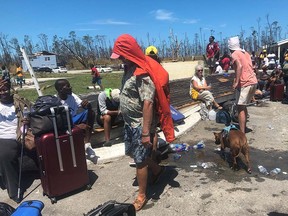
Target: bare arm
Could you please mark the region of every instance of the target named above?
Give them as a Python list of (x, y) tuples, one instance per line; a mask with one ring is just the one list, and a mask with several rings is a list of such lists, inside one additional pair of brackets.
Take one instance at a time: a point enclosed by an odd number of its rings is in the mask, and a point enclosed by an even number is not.
[(243, 66), (242, 65), (239, 61), (240, 60), (235, 60), (233, 67), (234, 65), (234, 71), (235, 69), (236, 76), (234, 80), (233, 87), (234, 89), (237, 88), (238, 84), (239, 84), (240, 78), (242, 71)]
[(211, 88), (211, 86), (208, 86), (205, 79), (204, 84), (203, 86), (199, 86), (197, 82), (194, 80), (192, 81), (193, 87), (194, 88), (198, 91), (205, 90), (210, 90)]
[(142, 144), (146, 147), (148, 147), (152, 145), (150, 141), (150, 129), (152, 121), (153, 111), (153, 102), (152, 102), (148, 100), (144, 100), (143, 109), (143, 117), (142, 134)]

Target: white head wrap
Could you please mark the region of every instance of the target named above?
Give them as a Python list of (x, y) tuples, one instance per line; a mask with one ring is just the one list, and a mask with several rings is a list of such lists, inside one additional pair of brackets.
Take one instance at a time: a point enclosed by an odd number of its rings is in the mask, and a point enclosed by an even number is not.
[(244, 52), (246, 51), (240, 48), (240, 43), (239, 38), (237, 35), (236, 37), (232, 37), (228, 39), (228, 47), (229, 49), (234, 51), (237, 50), (244, 51)]

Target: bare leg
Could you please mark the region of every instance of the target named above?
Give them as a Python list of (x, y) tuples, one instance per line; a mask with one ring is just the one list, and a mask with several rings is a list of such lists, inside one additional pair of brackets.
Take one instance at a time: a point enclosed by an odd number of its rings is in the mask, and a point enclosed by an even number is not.
[(143, 165), (141, 166), (137, 166), (136, 171), (137, 179), (139, 186), (139, 190), (138, 194), (137, 199), (141, 201), (146, 198), (147, 179), (148, 175), (148, 167), (147, 165)]
[(245, 134), (246, 123), (247, 115), (247, 109), (245, 105), (237, 105), (238, 109), (238, 117), (240, 130)]
[(110, 139), (111, 123), (111, 116), (109, 115), (105, 115), (101, 117), (102, 121), (103, 121), (104, 129), (105, 141), (109, 141)]

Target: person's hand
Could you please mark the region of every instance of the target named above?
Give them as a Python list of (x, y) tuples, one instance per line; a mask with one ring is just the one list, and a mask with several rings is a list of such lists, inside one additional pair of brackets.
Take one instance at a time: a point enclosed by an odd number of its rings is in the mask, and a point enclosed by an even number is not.
[(143, 148), (148, 148), (152, 147), (152, 143), (150, 141), (150, 136), (145, 137), (147, 136), (142, 136), (142, 141), (141, 139), (142, 145), (145, 147)]
[(238, 85), (239, 84), (234, 81), (233, 86), (232, 86), (234, 90), (237, 88)]
[(87, 100), (83, 100), (81, 104), (82, 107), (87, 109), (91, 109), (92, 107), (89, 101)]
[(211, 90), (211, 86), (208, 86), (204, 88), (207, 90)]

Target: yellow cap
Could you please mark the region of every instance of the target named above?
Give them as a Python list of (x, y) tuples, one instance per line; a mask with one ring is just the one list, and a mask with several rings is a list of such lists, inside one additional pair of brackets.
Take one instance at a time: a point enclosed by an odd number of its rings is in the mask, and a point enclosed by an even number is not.
[(153, 54), (157, 55), (158, 51), (156, 47), (154, 46), (151, 46), (147, 47), (145, 51), (145, 55), (148, 55)]
[(263, 51), (263, 52), (267, 52), (265, 48)]

